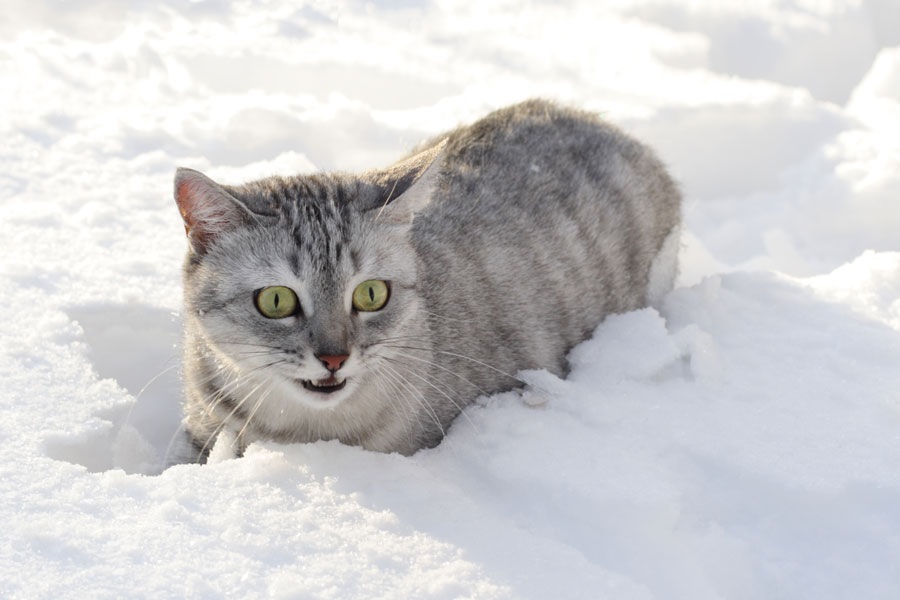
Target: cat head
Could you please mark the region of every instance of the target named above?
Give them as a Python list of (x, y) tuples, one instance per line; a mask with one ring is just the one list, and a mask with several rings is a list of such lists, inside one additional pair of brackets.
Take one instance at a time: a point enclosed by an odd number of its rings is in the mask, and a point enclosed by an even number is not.
[(427, 208), (439, 178), (440, 150), (440, 145), (382, 171), (356, 176), (321, 174), (284, 178), (274, 177), (238, 186), (222, 186), (195, 170), (177, 169), (174, 190), (189, 243), (183, 276), (188, 334), (200, 337), (222, 379), (244, 388), (256, 384), (261, 395), (274, 388), (311, 408), (333, 408), (369, 382), (378, 370), (391, 367), (380, 341), (414, 334), (420, 311), (416, 285), (416, 256), (409, 237), (414, 215)]

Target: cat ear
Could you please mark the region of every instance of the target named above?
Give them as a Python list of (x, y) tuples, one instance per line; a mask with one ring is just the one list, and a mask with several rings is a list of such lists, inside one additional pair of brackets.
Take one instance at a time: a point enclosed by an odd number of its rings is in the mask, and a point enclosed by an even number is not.
[(376, 208), (377, 218), (395, 224), (410, 224), (416, 214), (430, 203), (439, 182), (439, 177), (443, 161), (443, 150), (447, 142), (446, 139), (431, 148), (393, 166), (383, 175), (389, 184), (384, 187), (389, 193)]
[(245, 222), (248, 216), (253, 216), (247, 207), (218, 184), (198, 171), (184, 168), (177, 168), (174, 181), (174, 197), (183, 219), (186, 233), (192, 249), (199, 254), (203, 254), (214, 239), (222, 233), (233, 229)]

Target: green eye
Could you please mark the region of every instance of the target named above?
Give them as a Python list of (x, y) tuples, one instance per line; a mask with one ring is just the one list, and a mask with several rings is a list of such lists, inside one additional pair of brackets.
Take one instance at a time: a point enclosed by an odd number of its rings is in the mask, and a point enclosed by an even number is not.
[(256, 306), (260, 313), (264, 316), (271, 319), (281, 319), (292, 315), (296, 312), (298, 305), (298, 299), (296, 293), (289, 288), (282, 286), (270, 286), (257, 291), (255, 300)]
[(389, 295), (389, 288), (387, 282), (380, 280), (367, 280), (358, 285), (354, 290), (352, 299), (353, 307), (360, 311), (370, 312), (379, 310), (384, 307), (387, 302)]

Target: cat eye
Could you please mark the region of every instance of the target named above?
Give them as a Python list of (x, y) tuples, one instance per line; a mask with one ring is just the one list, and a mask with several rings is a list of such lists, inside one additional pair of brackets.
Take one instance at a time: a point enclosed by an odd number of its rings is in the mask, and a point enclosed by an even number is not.
[(367, 280), (358, 285), (353, 292), (352, 301), (353, 307), (359, 311), (370, 312), (379, 310), (384, 307), (387, 302), (389, 295), (389, 287), (386, 281), (378, 280)]
[(281, 286), (270, 286), (256, 291), (255, 296), (255, 304), (260, 313), (265, 317), (272, 319), (280, 319), (296, 314), (299, 303), (298, 297), (294, 291), (287, 287)]

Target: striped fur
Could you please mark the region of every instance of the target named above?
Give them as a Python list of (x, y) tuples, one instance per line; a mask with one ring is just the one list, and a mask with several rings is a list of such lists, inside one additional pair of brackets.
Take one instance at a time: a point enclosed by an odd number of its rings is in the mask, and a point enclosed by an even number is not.
[[(185, 427), (202, 460), (221, 431), (228, 431), (236, 454), (257, 438), (296, 443), (330, 438), (380, 451), (408, 453), (437, 444), (460, 411), (480, 395), (514, 388), (519, 370), (541, 368), (564, 375), (568, 350), (587, 337), (606, 315), (640, 308), (672, 286), (680, 218), (680, 196), (661, 163), (649, 149), (595, 116), (535, 99), (491, 114), (476, 123), (441, 135), (392, 167), (359, 175), (327, 174), (266, 179), (234, 187), (220, 186), (195, 171), (178, 170), (175, 195), (191, 242), (184, 270), (185, 308)], [(254, 290), (273, 285), (289, 286), (300, 297), (301, 313), (284, 319), (264, 319), (254, 306)], [(382, 310), (365, 314), (351, 309), (353, 287), (370, 278), (390, 281), (390, 299)], [(316, 355), (349, 354), (336, 376), (347, 382), (342, 390), (328, 394), (308, 390), (299, 382), (321, 380), (330, 374)]]

